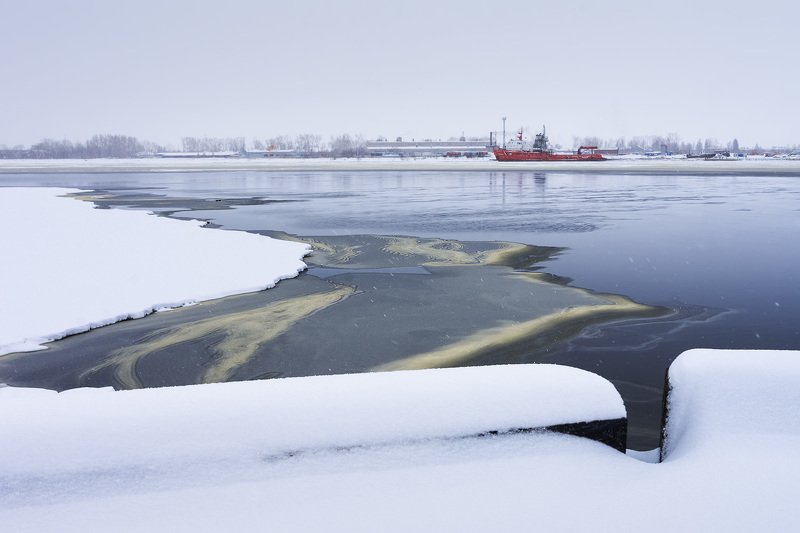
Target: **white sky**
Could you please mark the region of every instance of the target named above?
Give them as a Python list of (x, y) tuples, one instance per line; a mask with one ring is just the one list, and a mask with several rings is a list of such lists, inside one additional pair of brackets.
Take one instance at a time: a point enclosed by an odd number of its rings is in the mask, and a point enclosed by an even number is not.
[(309, 132), (328, 136), (344, 132), (412, 138), (484, 135), (501, 127), (500, 116), (508, 116), (508, 129), (546, 125), (552, 140), (571, 146), (573, 135), (624, 136), (677, 133), (686, 141), (713, 136), (724, 143), (736, 136), (742, 145), (800, 144), (798, 3), (793, 0), (640, 2), (636, 1), (503, 2), (307, 0), (300, 2), (248, 1), (25, 1), (0, 0), (0, 144), (31, 144), (45, 137), (82, 140), (96, 133), (123, 133), (163, 143), (178, 143), (181, 136), (246, 136), (250, 138)]

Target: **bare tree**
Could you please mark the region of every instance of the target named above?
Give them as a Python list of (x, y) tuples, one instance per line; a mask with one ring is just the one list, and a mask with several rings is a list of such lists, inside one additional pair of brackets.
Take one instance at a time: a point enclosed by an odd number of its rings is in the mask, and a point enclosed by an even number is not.
[(305, 154), (309, 154), (321, 151), (323, 147), (322, 142), (322, 138), (320, 135), (304, 133), (306, 134), (301, 134), (296, 137), (295, 144), (297, 150)]
[(274, 137), (267, 140), (266, 145), (266, 150), (293, 150), (295, 146), (294, 140), (288, 136), (281, 135), (281, 136)]
[(153, 153), (164, 150), (159, 145), (146, 141), (141, 142), (135, 137), (117, 134), (96, 134), (84, 143), (65, 140), (58, 141), (53, 139), (45, 139), (31, 146), (30, 150), (26, 150), (24, 156), (36, 158), (114, 158), (133, 157), (148, 153)]
[(244, 137), (229, 137), (225, 138), (209, 137), (195, 138), (197, 137), (183, 137), (182, 142), (183, 152), (214, 153), (226, 151), (237, 152), (244, 152), (246, 141)]

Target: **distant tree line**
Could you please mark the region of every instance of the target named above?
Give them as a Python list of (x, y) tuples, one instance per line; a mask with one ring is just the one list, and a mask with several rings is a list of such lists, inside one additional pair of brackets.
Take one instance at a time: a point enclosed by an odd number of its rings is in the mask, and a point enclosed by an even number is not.
[(246, 148), (246, 142), (245, 137), (231, 137), (227, 138), (205, 137), (200, 138), (196, 137), (182, 137), (182, 152), (202, 152), (206, 153), (213, 152), (222, 152), (226, 151), (235, 152), (243, 152)]
[[(683, 141), (674, 132), (665, 136), (655, 135), (604, 139), (597, 137), (573, 137), (573, 147), (586, 146), (596, 146), (608, 148), (619, 148), (620, 152), (627, 153), (662, 152), (670, 152), (678, 154), (693, 154), (712, 153), (719, 150), (726, 150), (732, 152), (739, 152), (743, 149), (736, 138), (723, 144), (714, 138), (699, 139), (695, 142)], [(746, 150), (754, 152), (766, 151), (757, 144)], [(797, 149), (797, 145), (791, 148)]]
[[(0, 158), (12, 159), (29, 158), (37, 159), (110, 158), (125, 158), (146, 156), (164, 152), (176, 151), (172, 147), (161, 145), (147, 141), (141, 141), (132, 136), (103, 134), (95, 135), (85, 142), (75, 142), (66, 139), (58, 140), (47, 138), (27, 148), (23, 146), (6, 147), (0, 144)], [(361, 135), (343, 134), (331, 137), (329, 142), (325, 142), (320, 134), (303, 133), (293, 137), (285, 135), (264, 139), (252, 139), (251, 149), (259, 151), (270, 152), (282, 151), (304, 156), (360, 157), (366, 153), (366, 139)], [(181, 139), (181, 151), (189, 153), (212, 153), (229, 152), (244, 153), (248, 151), (246, 137), (194, 137), (188, 136)]]
[(335, 157), (358, 157), (366, 153), (365, 147), (366, 141), (362, 135), (351, 135), (346, 133), (331, 137), (329, 142), (325, 143), (320, 135), (305, 133), (293, 137), (283, 135), (262, 140), (255, 140), (253, 144), (255, 149), (268, 151), (290, 151), (302, 154), (317, 154)]
[(140, 141), (134, 137), (123, 135), (109, 134), (93, 135), (87, 142), (75, 142), (67, 140), (44, 139), (28, 148), (18, 146), (11, 148), (0, 146), (0, 158), (68, 159), (75, 158), (123, 158), (134, 157), (149, 153), (155, 153), (164, 150), (164, 147), (148, 141)]

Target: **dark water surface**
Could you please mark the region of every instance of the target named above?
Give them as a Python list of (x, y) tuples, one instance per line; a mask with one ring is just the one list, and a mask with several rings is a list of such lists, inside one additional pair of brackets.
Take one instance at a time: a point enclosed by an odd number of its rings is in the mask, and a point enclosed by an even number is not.
[[(0, 186), (33, 185), (76, 187), (113, 192), (112, 205), (146, 206), (182, 217), (203, 218), (228, 229), (283, 231), (294, 235), (335, 236), (362, 235), (403, 235), (475, 241), (503, 241), (567, 248), (543, 265), (545, 272), (570, 280), (570, 285), (627, 296), (641, 303), (668, 307), (675, 311), (669, 319), (638, 320), (591, 326), (550, 353), (475, 361), (479, 364), (536, 361), (568, 364), (597, 372), (612, 380), (624, 396), (632, 421), (647, 418), (646, 428), (631, 434), (635, 446), (643, 448), (656, 444), (652, 420), (658, 419), (664, 372), (670, 361), (684, 350), (697, 347), (715, 348), (800, 349), (800, 177), (729, 175), (627, 175), (517, 172), (213, 172), (197, 173), (0, 175)], [(218, 210), (218, 199), (241, 199), (240, 205)], [(163, 202), (137, 202), (136, 195), (164, 195)]]

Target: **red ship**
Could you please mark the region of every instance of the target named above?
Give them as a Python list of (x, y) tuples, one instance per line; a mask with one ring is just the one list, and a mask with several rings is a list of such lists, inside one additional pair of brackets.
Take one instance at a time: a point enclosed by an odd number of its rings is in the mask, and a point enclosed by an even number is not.
[(524, 142), (521, 128), (517, 135), (517, 140), (502, 148), (495, 146), (493, 152), (497, 161), (599, 161), (607, 159), (595, 151), (598, 146), (581, 146), (576, 153), (558, 153), (548, 147), (548, 141), (544, 127), (542, 133), (537, 133), (533, 144)]

